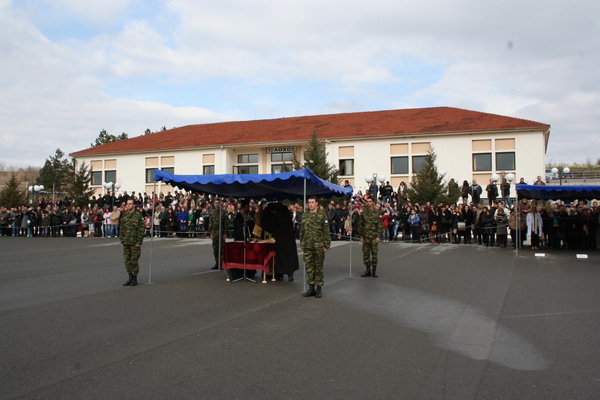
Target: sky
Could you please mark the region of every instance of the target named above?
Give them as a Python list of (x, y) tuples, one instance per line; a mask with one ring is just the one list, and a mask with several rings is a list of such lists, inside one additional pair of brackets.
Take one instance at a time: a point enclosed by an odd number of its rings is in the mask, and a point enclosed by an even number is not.
[(600, 157), (600, 1), (540, 1), (422, 0), (418, 2), (391, 0), (219, 0), (0, 0), (0, 161), (9, 166), (40, 166), (59, 148), (66, 153), (87, 149), (103, 129), (116, 136), (125, 131), (131, 138), (150, 131), (201, 123), (410, 108), (449, 106), (533, 120), (551, 125), (547, 163), (595, 163)]

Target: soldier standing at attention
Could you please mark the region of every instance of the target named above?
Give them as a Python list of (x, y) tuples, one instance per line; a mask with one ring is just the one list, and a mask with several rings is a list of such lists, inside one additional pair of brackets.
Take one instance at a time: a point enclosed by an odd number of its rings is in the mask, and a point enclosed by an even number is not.
[(307, 201), (308, 211), (303, 214), (300, 235), (300, 244), (303, 250), (303, 254), (309, 286), (309, 290), (302, 295), (305, 297), (315, 296), (317, 298), (321, 298), (321, 288), (324, 284), (323, 279), (323, 264), (325, 256), (325, 252), (329, 249), (331, 241), (328, 224), (327, 217), (324, 211), (318, 209), (318, 200), (316, 196), (310, 196)]
[(365, 272), (361, 274), (361, 277), (367, 277), (371, 276), (377, 278), (378, 276), (376, 271), (377, 265), (378, 244), (383, 231), (383, 222), (374, 204), (373, 197), (366, 198), (366, 207), (360, 215), (359, 226), (360, 242), (362, 243), (363, 259), (366, 268)]
[(210, 269), (215, 270), (220, 269), (224, 253), (224, 240), (227, 234), (228, 226), (227, 214), (222, 210), (220, 201), (217, 198), (214, 202), (215, 207), (213, 211), (211, 211), (209, 221), (209, 231), (212, 242), (213, 253), (215, 260), (215, 265)]
[(135, 207), (133, 199), (127, 201), (125, 213), (121, 217), (120, 239), (123, 246), (124, 263), (129, 275), (129, 280), (122, 285), (125, 286), (137, 286), (137, 276), (139, 272), (139, 265), (138, 261), (141, 254), (141, 248), (145, 231), (145, 224), (141, 213)]

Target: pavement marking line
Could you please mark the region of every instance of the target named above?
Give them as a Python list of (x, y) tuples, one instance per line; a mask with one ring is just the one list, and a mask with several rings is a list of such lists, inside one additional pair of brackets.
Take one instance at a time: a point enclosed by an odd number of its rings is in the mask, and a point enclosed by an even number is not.
[(203, 246), (208, 244), (210, 243), (194, 242), (179, 242), (179, 243), (169, 246), (169, 248), (176, 248), (194, 246)]
[(531, 314), (517, 315), (511, 316), (499, 317), (499, 319), (510, 319), (527, 318), (542, 317), (549, 316), (570, 315), (575, 314), (596, 313), (600, 312), (600, 310), (582, 310), (578, 311), (571, 311), (559, 312), (549, 313)]
[[(222, 272), (222, 270), (210, 270), (208, 271), (203, 271), (192, 274), (192, 276), (195, 276), (207, 274), (218, 272)], [(178, 277), (177, 279), (179, 279)]]
[(113, 243), (109, 243), (97, 244), (91, 245), (88, 247), (105, 247), (110, 246), (121, 245), (121, 243), (119, 242), (115, 242)]

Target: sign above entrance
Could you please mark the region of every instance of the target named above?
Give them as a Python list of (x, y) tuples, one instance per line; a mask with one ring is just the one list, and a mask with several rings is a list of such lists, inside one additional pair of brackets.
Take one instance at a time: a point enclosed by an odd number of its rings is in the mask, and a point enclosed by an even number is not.
[(267, 147), (266, 150), (268, 154), (275, 153), (285, 153), (294, 152), (296, 148), (295, 146), (290, 146), (288, 147)]

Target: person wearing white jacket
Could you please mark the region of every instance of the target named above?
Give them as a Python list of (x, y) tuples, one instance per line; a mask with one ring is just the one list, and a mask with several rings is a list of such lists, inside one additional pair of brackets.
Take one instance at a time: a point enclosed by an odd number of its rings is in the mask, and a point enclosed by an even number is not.
[(539, 241), (542, 234), (542, 226), (541, 207), (532, 207), (526, 218), (527, 229), (527, 233), (531, 240), (531, 249), (535, 250), (539, 249)]

